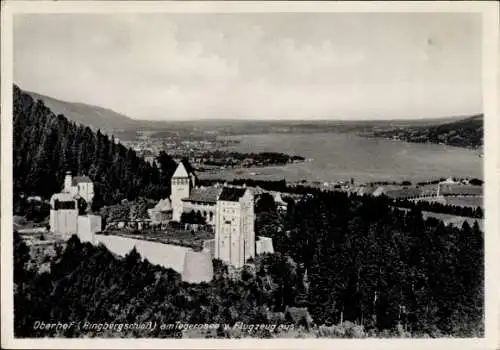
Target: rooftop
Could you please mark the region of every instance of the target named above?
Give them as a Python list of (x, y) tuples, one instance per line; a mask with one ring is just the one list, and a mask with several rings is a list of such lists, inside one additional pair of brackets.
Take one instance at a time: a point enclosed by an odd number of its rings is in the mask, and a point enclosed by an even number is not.
[(285, 204), (285, 205), (287, 204), (282, 198), (280, 193), (278, 191), (274, 197), (274, 199), (275, 203), (280, 204)]
[(188, 177), (188, 173), (183, 163), (181, 162), (180, 162), (177, 167), (172, 177), (173, 178), (184, 178)]
[(162, 199), (157, 203), (153, 209), (155, 210), (153, 211), (168, 211), (172, 210), (172, 207), (170, 199), (166, 198), (167, 199)]
[(70, 193), (66, 193), (62, 192), (64, 193), (59, 193), (53, 194), (51, 198), (51, 202), (56, 201), (54, 200), (63, 201), (73, 201), (76, 199)]
[(247, 189), (246, 188), (228, 187), (224, 187), (221, 194), (219, 198), (219, 200), (226, 201), (230, 201), (237, 202), (245, 193)]
[(77, 176), (72, 179), (72, 185), (74, 186), (80, 183), (92, 183), (92, 180), (87, 176)]
[(182, 201), (194, 202), (215, 203), (221, 194), (223, 189), (219, 187), (210, 186), (212, 187), (204, 187), (194, 188), (191, 192), (190, 196)]

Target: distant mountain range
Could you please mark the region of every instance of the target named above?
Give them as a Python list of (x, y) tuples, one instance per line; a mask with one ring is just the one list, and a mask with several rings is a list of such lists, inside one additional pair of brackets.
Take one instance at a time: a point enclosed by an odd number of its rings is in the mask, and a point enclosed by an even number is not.
[(83, 103), (65, 101), (37, 93), (26, 91), (34, 100), (40, 100), (56, 114), (62, 114), (69, 120), (89, 127), (94, 130), (99, 129), (107, 134), (112, 133), (122, 139), (135, 139), (137, 130), (145, 130), (178, 135), (182, 137), (217, 135), (260, 134), (275, 133), (306, 133), (329, 132), (356, 132), (365, 134), (369, 136), (395, 138), (412, 142), (425, 142), (442, 143), (460, 146), (476, 147), (482, 143), (483, 121), (483, 114), (472, 116), (457, 116), (444, 118), (424, 119), (363, 120), (251, 120), (233, 119), (187, 120), (181, 121), (177, 120), (153, 121), (133, 119), (110, 109)]

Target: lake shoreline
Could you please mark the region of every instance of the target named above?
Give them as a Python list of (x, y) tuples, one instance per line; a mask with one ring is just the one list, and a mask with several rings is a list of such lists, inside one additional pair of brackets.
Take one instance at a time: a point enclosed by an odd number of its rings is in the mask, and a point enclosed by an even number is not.
[(291, 182), (297, 182), (305, 179), (310, 182), (324, 182), (349, 181), (353, 177), (357, 183), (404, 181), (416, 182), (451, 177), (483, 179), (483, 160), (472, 150), (466, 148), (430, 143), (417, 143), (359, 136), (358, 132), (342, 133), (328, 132), (315, 134), (293, 133), (257, 134), (226, 136), (241, 142), (223, 149), (245, 153), (258, 152), (277, 152), (299, 154), (311, 161), (281, 166), (222, 169), (203, 173), (206, 178), (222, 178), (228, 180), (246, 178), (253, 178), (257, 180), (278, 180), (285, 179)]

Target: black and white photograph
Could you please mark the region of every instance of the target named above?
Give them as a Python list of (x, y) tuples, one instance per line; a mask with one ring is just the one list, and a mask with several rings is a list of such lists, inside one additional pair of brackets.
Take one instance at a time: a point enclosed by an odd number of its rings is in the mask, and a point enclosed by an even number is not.
[(498, 114), (487, 113), (497, 72), (487, 70), (486, 48), (489, 28), (498, 29), (498, 23), (487, 26), (487, 11), (498, 12), (498, 3), (478, 2), (476, 9), (467, 2), (432, 12), (432, 2), (401, 10), (364, 9), (319, 11), (326, 3), (292, 5), (257, 3), (217, 3), (165, 4), (159, 12), (137, 2), (107, 2), (107, 11), (95, 6), (86, 9), (85, 2), (51, 2), (52, 10), (30, 11), (27, 3), (16, 13), (15, 1), (7, 2), (8, 20), (2, 20), (2, 38), (8, 38), (13, 47), (2, 47), (2, 147), (2, 256), (2, 290), (2, 322), (9, 323), (10, 340), (1, 347), (15, 348), (16, 341), (31, 340), (33, 346), (59, 340), (80, 341), (79, 347), (96, 348), (91, 341), (163, 341), (154, 345), (197, 341), (212, 348), (240, 340), (248, 347), (272, 348), (263, 341), (304, 341), (300, 348), (312, 348), (315, 340), (407, 341), (401, 346), (444, 340), (487, 348), (499, 337), (492, 330), (498, 326), (498, 284), (489, 285), (499, 275), (487, 265), (499, 257), (497, 146)]

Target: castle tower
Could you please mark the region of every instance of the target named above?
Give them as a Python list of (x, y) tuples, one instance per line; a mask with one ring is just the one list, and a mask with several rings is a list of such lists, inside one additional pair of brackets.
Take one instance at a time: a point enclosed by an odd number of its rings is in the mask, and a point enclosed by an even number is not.
[(185, 167), (181, 161), (177, 167), (171, 179), (171, 200), (173, 213), (171, 218), (175, 221), (180, 221), (183, 210), (183, 204), (182, 199), (188, 198), (190, 194), (190, 178), (188, 173)]
[(215, 246), (215, 257), (236, 268), (242, 268), (246, 261), (250, 258), (255, 256), (254, 207), (254, 198), (253, 194), (249, 189), (233, 187), (224, 187), (220, 196), (217, 202), (216, 215)]
[(64, 187), (62, 191), (64, 193), (71, 193), (72, 185), (72, 175), (70, 171), (67, 171), (65, 175), (64, 183)]
[(50, 203), (51, 207), (50, 212), (50, 219), (49, 223), (51, 232), (64, 235), (68, 238), (73, 234), (78, 234), (78, 206), (76, 200), (71, 193), (55, 193), (51, 198)]

